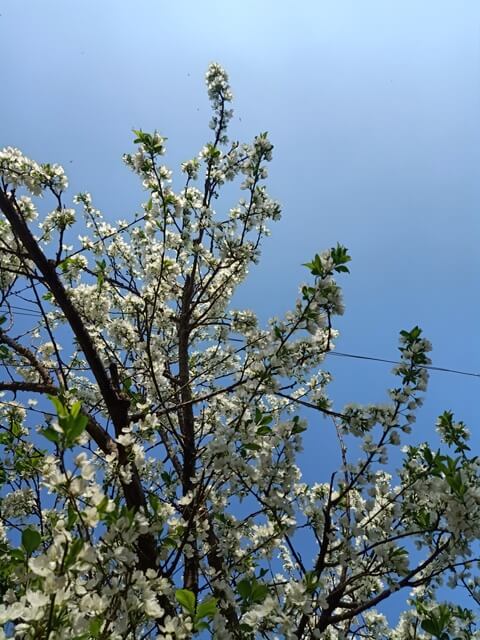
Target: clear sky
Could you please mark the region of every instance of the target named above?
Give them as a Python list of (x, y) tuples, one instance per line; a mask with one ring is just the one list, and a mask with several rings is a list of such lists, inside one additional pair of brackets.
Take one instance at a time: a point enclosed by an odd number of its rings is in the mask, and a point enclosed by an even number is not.
[[(351, 249), (351, 275), (343, 279), (347, 312), (339, 323), (338, 351), (394, 359), (399, 330), (419, 324), (434, 344), (433, 361), (438, 366), (480, 373), (480, 358), (478, 281), (480, 272), (480, 4), (477, 0), (304, 0), (293, 3), (282, 0), (202, 1), (122, 0), (0, 0), (0, 59), (2, 94), (0, 101), (0, 146), (15, 145), (36, 160), (63, 163), (71, 177), (72, 191), (90, 190), (97, 206), (113, 218), (127, 218), (138, 208), (143, 195), (120, 159), (132, 147), (132, 128), (157, 129), (169, 138), (167, 163), (175, 170), (180, 162), (196, 154), (208, 137), (208, 103), (202, 80), (209, 61), (219, 61), (229, 72), (236, 100), (232, 136), (246, 140), (267, 129), (275, 148), (268, 189), (283, 204), (283, 218), (264, 245), (263, 259), (236, 297), (237, 304), (256, 310), (263, 319), (292, 307), (299, 283), (308, 276), (301, 264), (338, 241)], [(475, 451), (480, 452), (477, 399), (480, 394), (480, 378), (432, 372), (429, 396), (415, 429), (414, 439), (431, 437), (435, 416), (450, 408), (471, 427)], [(336, 374), (331, 393), (339, 408), (346, 401), (384, 401), (384, 390), (393, 383), (389, 365), (331, 357), (327, 364)], [(306, 471), (308, 478), (316, 478), (324, 449), (323, 422), (310, 434)]]

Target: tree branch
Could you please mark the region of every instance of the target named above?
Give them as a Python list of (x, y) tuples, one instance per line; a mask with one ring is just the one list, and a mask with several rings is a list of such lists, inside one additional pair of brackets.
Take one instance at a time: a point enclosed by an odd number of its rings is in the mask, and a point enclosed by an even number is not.
[[(27, 225), (14, 199), (7, 196), (0, 188), (0, 208), (8, 221), (17, 239), (43, 276), (47, 285), (66, 318), (90, 367), (115, 428), (116, 435), (120, 435), (128, 423), (129, 400), (125, 398), (113, 387), (102, 361), (80, 315), (71, 300), (56, 271), (55, 263), (47, 259)], [(128, 507), (137, 510), (141, 508), (147, 509), (147, 503), (138, 472), (134, 464), (129, 462), (127, 452), (122, 445), (114, 443), (117, 449), (119, 462), (122, 466), (131, 465), (132, 473), (132, 481), (128, 484), (122, 483), (125, 499)], [(153, 535), (145, 534), (138, 537), (139, 567), (144, 570), (149, 568), (157, 570), (157, 552)], [(92, 425), (89, 431), (93, 438), (98, 437), (99, 441), (95, 440), (102, 450), (108, 451), (112, 444), (101, 427)]]
[(9, 346), (17, 353), (26, 359), (40, 375), (44, 383), (48, 385), (53, 385), (53, 380), (48, 371), (43, 365), (35, 356), (32, 351), (9, 336), (2, 330), (0, 328), (0, 342)]
[(15, 393), (24, 391), (36, 393), (40, 393), (56, 395), (59, 390), (53, 385), (42, 383), (38, 383), (19, 381), (13, 381), (11, 382), (0, 382), (0, 391), (11, 391)]

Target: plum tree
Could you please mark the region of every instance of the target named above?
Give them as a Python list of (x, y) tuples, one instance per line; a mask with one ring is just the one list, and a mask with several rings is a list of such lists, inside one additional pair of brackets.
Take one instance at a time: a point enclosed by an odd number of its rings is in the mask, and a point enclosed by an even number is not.
[[(348, 273), (350, 256), (340, 244), (306, 262), (308, 282), (301, 286), (293, 310), (261, 327), (253, 311), (233, 308), (231, 295), (260, 255), (260, 244), (270, 222), (280, 218), (280, 205), (268, 196), (264, 183), (273, 148), (265, 132), (246, 145), (227, 138), (232, 96), (226, 72), (213, 63), (205, 76), (212, 109), (212, 137), (196, 157), (182, 164), (183, 187), (174, 191), (170, 171), (162, 162), (167, 140), (156, 132), (135, 131), (136, 152), (124, 156), (125, 163), (139, 176), (147, 195), (140, 215), (114, 223), (97, 210), (87, 192), (66, 203), (67, 178), (60, 165), (35, 163), (13, 147), (0, 151), (0, 328), (1, 402), (0, 585), (3, 596), (0, 637), (49, 639), (126, 638), (296, 638), (417, 640), (479, 637), (471, 610), (439, 599), (439, 587), (462, 585), (479, 601), (476, 552), (480, 523), (479, 460), (469, 452), (467, 429), (448, 411), (436, 423), (443, 445), (437, 451), (424, 441), (404, 446), (402, 466), (394, 470), (388, 454), (409, 433), (426, 387), (429, 344), (418, 327), (401, 332), (397, 383), (384, 403), (335, 409), (326, 392), (330, 377), (322, 365), (337, 336), (333, 323), (344, 307), (336, 276)], [(337, 438), (342, 462), (337, 471), (313, 484), (303, 482), (301, 468), (302, 433), (308, 428), (318, 429), (318, 440)], [(398, 591), (405, 592), (405, 609), (393, 625), (377, 607)], [(230, 209), (215, 205), (224, 183), (238, 181), (242, 197)], [(77, 238), (79, 211), (86, 221)]]

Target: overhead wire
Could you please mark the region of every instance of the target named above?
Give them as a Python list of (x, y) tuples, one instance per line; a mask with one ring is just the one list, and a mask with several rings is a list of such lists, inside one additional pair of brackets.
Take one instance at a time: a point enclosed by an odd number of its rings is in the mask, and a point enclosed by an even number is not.
[[(334, 351), (330, 351), (327, 355), (332, 356), (336, 356), (354, 359), (364, 360), (399, 365), (401, 362), (394, 360), (369, 356)], [(431, 365), (416, 365), (421, 368), (429, 370), (449, 373), (480, 378), (480, 373), (470, 372)]]
[[(368, 361), (398, 365), (402, 363), (400, 361), (377, 357), (336, 351), (337, 350), (327, 352), (327, 356), (333, 356)], [(431, 371), (435, 371), (471, 377), (480, 378), (480, 373), (473, 372), (450, 368), (431, 365), (417, 365), (420, 367)], [(30, 309), (16, 305), (10, 305), (10, 308), (15, 310), (16, 314), (25, 317), (39, 317), (42, 315), (33, 309)]]
[[(376, 357), (335, 351), (329, 351), (327, 355), (331, 355), (340, 357), (398, 365), (401, 364), (399, 361)], [(92, 242), (92, 247), (103, 242), (130, 229), (134, 225), (144, 220), (147, 216), (147, 213), (136, 218), (129, 223), (100, 238)], [(440, 367), (432, 365), (419, 365), (420, 367), (428, 370), (480, 378), (480, 373), (470, 372), (444, 367)], [(16, 310), (17, 315), (28, 317), (38, 317), (43, 314), (32, 309), (25, 308), (15, 305), (10, 305), (11, 308)], [(83, 247), (68, 256), (69, 258), (78, 255), (91, 247)]]

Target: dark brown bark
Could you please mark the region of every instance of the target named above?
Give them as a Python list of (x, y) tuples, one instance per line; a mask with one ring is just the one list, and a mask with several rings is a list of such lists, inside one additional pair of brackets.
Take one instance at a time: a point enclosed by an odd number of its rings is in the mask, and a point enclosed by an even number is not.
[[(190, 306), (193, 288), (193, 282), (192, 277), (187, 275), (184, 286), (178, 331), (179, 345), (178, 349), (179, 367), (179, 384), (181, 403), (181, 407), (179, 411), (179, 419), (182, 432), (183, 459), (182, 476), (182, 485), (183, 495), (187, 495), (194, 487), (193, 481), (196, 465), (195, 427), (190, 380), (189, 364)], [(191, 525), (191, 532), (194, 539), (190, 543), (193, 548), (193, 557), (184, 556), (184, 588), (191, 590), (197, 595), (198, 591), (198, 552), (195, 537), (195, 520), (192, 513), (194, 506), (193, 500), (185, 510), (184, 517)]]

